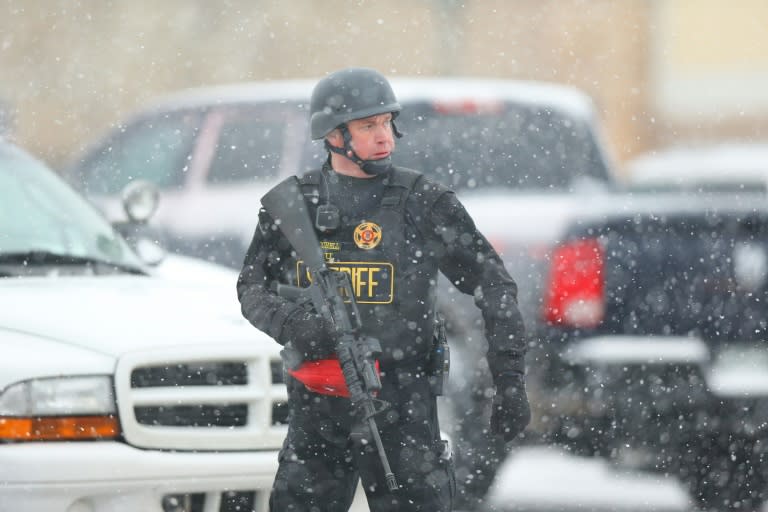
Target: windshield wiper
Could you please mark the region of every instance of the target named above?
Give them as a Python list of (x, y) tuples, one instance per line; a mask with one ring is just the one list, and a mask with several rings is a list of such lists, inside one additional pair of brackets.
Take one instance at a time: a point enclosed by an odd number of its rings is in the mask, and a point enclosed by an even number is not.
[(30, 250), (32, 251), (10, 252), (4, 253), (0, 251), (0, 264), (12, 264), (30, 266), (64, 265), (83, 266), (89, 266), (107, 268), (113, 269), (132, 274), (146, 275), (146, 273), (142, 268), (137, 266), (114, 262), (98, 258), (87, 256), (81, 256), (44, 250)]

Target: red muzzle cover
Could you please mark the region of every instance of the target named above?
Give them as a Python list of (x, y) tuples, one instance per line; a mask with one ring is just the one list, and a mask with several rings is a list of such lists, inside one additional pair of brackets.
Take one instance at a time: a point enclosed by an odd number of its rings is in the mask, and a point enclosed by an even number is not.
[[(316, 393), (325, 395), (341, 397), (349, 397), (349, 391), (344, 378), (338, 359), (334, 358), (303, 362), (296, 370), (288, 370), (288, 373), (303, 384), (309, 390)], [(380, 374), (379, 360), (375, 360), (375, 366), (377, 374)]]

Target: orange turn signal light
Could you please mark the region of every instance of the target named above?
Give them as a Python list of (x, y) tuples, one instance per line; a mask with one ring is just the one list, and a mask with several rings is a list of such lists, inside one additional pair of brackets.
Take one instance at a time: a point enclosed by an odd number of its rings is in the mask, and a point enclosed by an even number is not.
[(102, 416), (48, 417), (0, 417), (0, 442), (27, 441), (49, 441), (114, 439), (121, 433), (117, 417), (113, 415)]

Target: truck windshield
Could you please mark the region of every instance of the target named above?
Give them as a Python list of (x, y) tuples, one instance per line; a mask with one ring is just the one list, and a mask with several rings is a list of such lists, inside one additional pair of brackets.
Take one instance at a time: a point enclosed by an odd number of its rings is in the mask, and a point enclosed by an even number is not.
[(121, 268), (132, 267), (141, 268), (142, 264), (125, 242), (100, 215), (94, 208), (81, 198), (52, 171), (43, 164), (17, 148), (0, 140), (0, 254), (53, 254), (109, 263)]

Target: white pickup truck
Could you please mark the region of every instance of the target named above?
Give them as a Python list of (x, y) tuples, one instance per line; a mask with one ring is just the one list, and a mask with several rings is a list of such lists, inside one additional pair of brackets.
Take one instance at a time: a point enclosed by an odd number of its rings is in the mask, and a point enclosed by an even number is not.
[(145, 265), (97, 211), (43, 165), (13, 145), (0, 139), (0, 426), (0, 510), (34, 512), (156, 512), (265, 511), (277, 463), (277, 455), (286, 431), (286, 394), (277, 344), (241, 318), (234, 288), (236, 273), (227, 269), (217, 278), (203, 279), (201, 267), (187, 261), (188, 276)]

